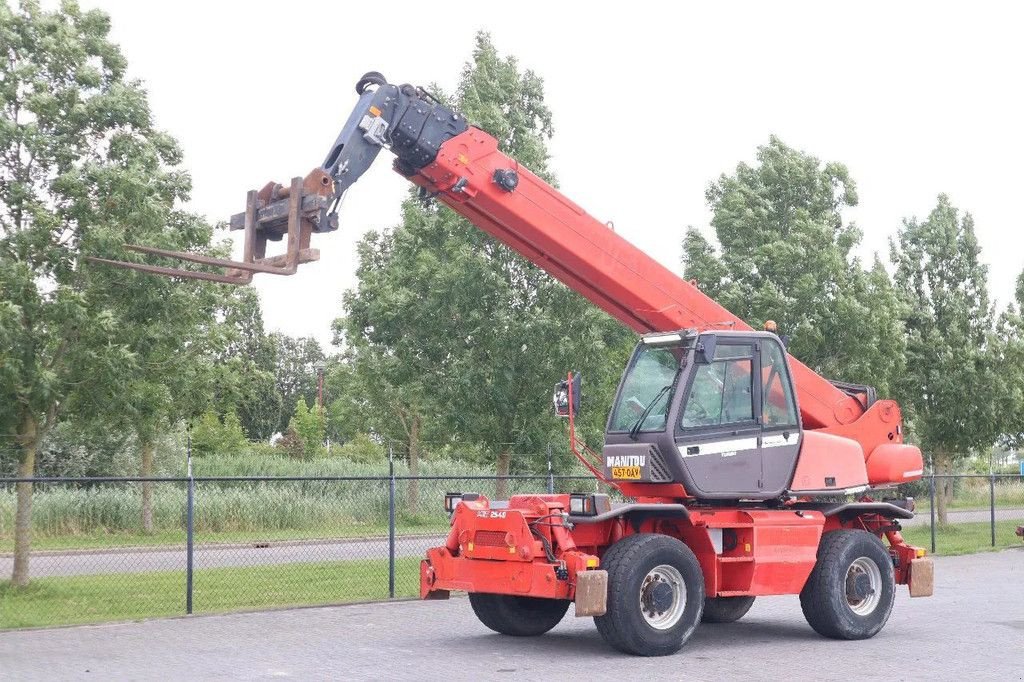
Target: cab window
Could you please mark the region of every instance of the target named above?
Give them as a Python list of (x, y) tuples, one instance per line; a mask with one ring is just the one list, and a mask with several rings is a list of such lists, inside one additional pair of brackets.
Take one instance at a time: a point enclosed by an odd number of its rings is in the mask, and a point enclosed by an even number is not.
[(766, 428), (794, 427), (798, 424), (794, 397), (792, 391), (784, 355), (779, 345), (772, 340), (762, 343), (762, 394), (763, 408), (762, 421)]
[(750, 421), (754, 421), (753, 375), (753, 349), (751, 345), (719, 344), (715, 351), (715, 357), (711, 363), (698, 366), (691, 387), (681, 419), (681, 427), (686, 428), (703, 428)]
[(634, 357), (632, 364), (624, 381), (611, 420), (610, 431), (626, 431), (631, 429), (642, 414), (651, 406), (640, 430), (664, 430), (666, 422), (668, 406), (671, 402), (671, 396), (667, 394), (666, 387), (670, 390), (675, 380), (685, 349), (681, 347), (659, 347), (641, 346)]

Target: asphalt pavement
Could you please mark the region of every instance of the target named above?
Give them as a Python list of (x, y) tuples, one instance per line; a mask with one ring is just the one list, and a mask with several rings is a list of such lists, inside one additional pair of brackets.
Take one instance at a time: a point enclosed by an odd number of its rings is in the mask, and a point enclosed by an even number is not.
[[(271, 542), (264, 543), (196, 545), (194, 552), (194, 570), (224, 567), (257, 566), (366, 559), (388, 559), (388, 538)], [(186, 570), (185, 546), (142, 548), (116, 548), (100, 550), (79, 550), (64, 552), (36, 552), (30, 559), (31, 575), (35, 577), (111, 574), (131, 574), (157, 571)], [(396, 557), (424, 556), (428, 548), (444, 544), (444, 535), (396, 537)], [(8, 555), (0, 555), (0, 576), (11, 573), (13, 559)]]
[(936, 595), (912, 600), (901, 586), (888, 626), (872, 640), (847, 642), (822, 639), (806, 625), (795, 596), (761, 598), (742, 621), (727, 625), (702, 625), (681, 652), (669, 657), (649, 659), (622, 655), (607, 648), (589, 619), (575, 619), (571, 612), (551, 633), (539, 638), (510, 638), (491, 633), (473, 616), (468, 600), (394, 602), (213, 616), (198, 616), (109, 625), (0, 632), (0, 678), (16, 680), (213, 680), (256, 679), (409, 680), (574, 679), (590, 681), (716, 679), (857, 680), (1019, 680), (1024, 669), (1024, 548), (994, 553), (936, 558)]

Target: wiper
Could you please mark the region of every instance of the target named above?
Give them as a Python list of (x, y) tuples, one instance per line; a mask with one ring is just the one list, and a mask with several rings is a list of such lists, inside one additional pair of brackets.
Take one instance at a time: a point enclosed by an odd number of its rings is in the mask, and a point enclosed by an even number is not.
[(629, 432), (629, 436), (633, 441), (637, 440), (639, 432), (643, 424), (649, 416), (652, 410), (657, 404), (663, 396), (667, 394), (674, 384), (674, 382), (662, 387), (659, 391), (645, 408), (631, 428)]

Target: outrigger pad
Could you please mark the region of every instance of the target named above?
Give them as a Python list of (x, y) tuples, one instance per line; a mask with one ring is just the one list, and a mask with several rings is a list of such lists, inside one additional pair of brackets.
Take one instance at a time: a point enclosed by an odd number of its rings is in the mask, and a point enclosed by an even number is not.
[(607, 607), (608, 572), (604, 570), (589, 570), (576, 575), (577, 582), (575, 596), (575, 617), (601, 616), (606, 614)]
[(909, 587), (911, 597), (927, 597), (933, 595), (934, 587), (934, 566), (932, 557), (924, 557), (915, 559), (911, 561)]

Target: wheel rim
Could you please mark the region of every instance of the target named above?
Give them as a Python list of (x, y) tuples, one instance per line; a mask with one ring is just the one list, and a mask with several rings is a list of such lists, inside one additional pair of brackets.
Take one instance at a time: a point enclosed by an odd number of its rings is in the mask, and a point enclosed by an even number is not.
[(678, 569), (669, 565), (659, 565), (648, 572), (641, 584), (639, 598), (641, 612), (646, 623), (656, 630), (666, 630), (677, 624), (682, 617), (686, 604), (686, 587), (682, 576)]
[(866, 557), (861, 557), (852, 562), (846, 574), (846, 596), (849, 607), (857, 615), (864, 616), (873, 612), (881, 601), (882, 585), (881, 571), (875, 562)]

